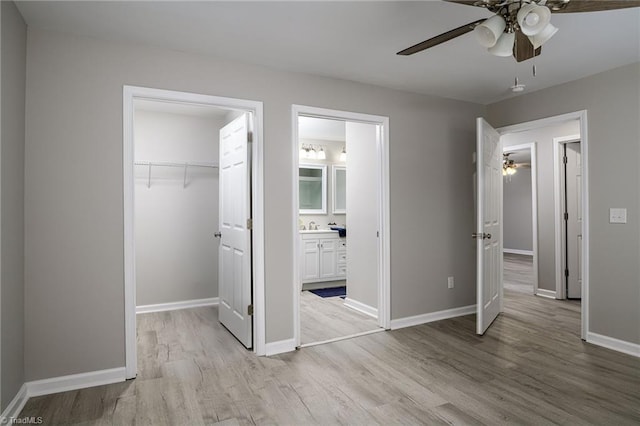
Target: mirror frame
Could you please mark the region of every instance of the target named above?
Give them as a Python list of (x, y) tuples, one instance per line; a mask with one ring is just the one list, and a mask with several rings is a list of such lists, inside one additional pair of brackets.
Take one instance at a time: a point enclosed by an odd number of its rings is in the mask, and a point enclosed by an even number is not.
[[(327, 165), (317, 164), (301, 163), (298, 170), (303, 168), (312, 169), (317, 169), (322, 170), (322, 209), (301, 209), (298, 204), (299, 215), (312, 214), (327, 214)], [(300, 190), (300, 176), (298, 172), (298, 190)]]
[(337, 204), (337, 193), (336, 189), (337, 183), (336, 175), (338, 170), (343, 170), (345, 173), (345, 182), (346, 180), (346, 165), (333, 165), (332, 168), (332, 214), (347, 214), (346, 207), (346, 186), (345, 189), (345, 209), (340, 209), (336, 208)]

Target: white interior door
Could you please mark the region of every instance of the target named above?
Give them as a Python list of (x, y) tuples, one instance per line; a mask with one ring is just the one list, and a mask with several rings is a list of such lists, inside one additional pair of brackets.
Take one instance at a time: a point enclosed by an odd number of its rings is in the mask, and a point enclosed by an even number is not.
[(219, 321), (241, 342), (249, 349), (252, 345), (252, 276), (251, 272), (250, 179), (249, 114), (246, 113), (220, 129), (219, 184), (219, 228), (220, 238), (219, 261)]
[(581, 274), (582, 255), (581, 251), (582, 247), (582, 202), (581, 198), (582, 186), (582, 171), (580, 143), (569, 143), (565, 145), (565, 153), (566, 161), (565, 166), (566, 176), (565, 180), (566, 184), (566, 241), (566, 258), (565, 265), (567, 285), (567, 298), (581, 298), (582, 277)]
[(477, 334), (483, 334), (502, 310), (502, 169), (502, 150), (499, 133), (482, 118), (477, 118), (477, 125), (477, 226), (477, 232), (473, 234), (477, 241)]

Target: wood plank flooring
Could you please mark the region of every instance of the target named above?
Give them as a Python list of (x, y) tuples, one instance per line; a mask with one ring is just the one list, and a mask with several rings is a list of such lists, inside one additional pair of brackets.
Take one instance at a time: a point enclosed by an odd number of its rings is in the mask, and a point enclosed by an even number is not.
[(533, 289), (533, 257), (531, 256), (509, 253), (505, 253), (503, 259), (503, 268), (504, 288), (532, 295), (534, 294)]
[(217, 310), (211, 307), (138, 315), (139, 377), (128, 382), (33, 398), (26, 405), (20, 416), (41, 416), (47, 425), (239, 425), (262, 424), (295, 425), (319, 424), (388, 425), (410, 424), (511, 425), (640, 425), (640, 359), (582, 342), (579, 338), (579, 308), (576, 304), (537, 297), (505, 289), (506, 309), (484, 336), (475, 336), (475, 319), (473, 315), (311, 347), (273, 357), (257, 357), (243, 348), (217, 321)]
[(353, 335), (359, 333), (375, 330), (379, 328), (377, 320), (371, 317), (344, 306), (344, 300), (339, 297), (322, 298), (309, 291), (301, 291), (300, 322), (301, 344), (308, 344)]

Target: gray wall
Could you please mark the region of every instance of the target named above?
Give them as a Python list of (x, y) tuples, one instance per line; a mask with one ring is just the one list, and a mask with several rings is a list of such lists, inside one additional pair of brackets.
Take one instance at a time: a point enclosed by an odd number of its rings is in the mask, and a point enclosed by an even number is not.
[[(124, 366), (122, 150), (122, 86), (128, 84), (264, 101), (266, 261), (266, 342), (293, 338), (293, 237), (292, 186), (296, 175), (292, 167), (291, 104), (298, 104), (390, 116), (391, 266), (391, 318), (398, 318), (475, 304), (475, 246), (469, 236), (473, 229), (472, 167), (449, 167), (471, 157), (475, 142), (475, 117), (484, 114), (484, 106), (391, 90), (353, 82), (275, 70), (157, 48), (64, 35), (30, 28), (28, 43), (26, 173), (26, 300), (30, 308), (26, 316), (26, 366), (29, 380)], [(446, 289), (448, 275), (456, 276), (456, 289)]]
[(13, 2), (2, 1), (0, 5), (1, 9), (1, 104), (0, 133), (1, 230), (0, 262), (1, 340), (1, 379), (0, 412), (4, 410), (24, 382), (24, 229), (24, 214), (25, 104), (26, 50), (27, 35), (25, 23)]
[[(589, 204), (590, 226), (589, 266), (590, 274), (590, 326), (589, 331), (636, 344), (640, 343), (640, 237), (639, 217), (640, 187), (640, 175), (638, 167), (640, 160), (640, 62), (589, 77), (494, 104), (488, 107), (489, 120), (495, 126), (503, 126), (584, 109), (588, 110), (588, 157), (590, 196)], [(608, 211), (609, 207), (626, 207), (628, 211), (628, 224), (608, 224)]]
[[(147, 166), (136, 166), (135, 196), (136, 302), (138, 306), (210, 298), (218, 296), (218, 239), (213, 237), (218, 227), (218, 170), (194, 167), (187, 169), (187, 188), (184, 187), (184, 168), (152, 167), (150, 188)], [(135, 161), (207, 162), (218, 163), (219, 130), (224, 124), (221, 118), (191, 116), (162, 112), (135, 110)]]
[(552, 147), (553, 139), (557, 137), (576, 135), (580, 133), (579, 121), (574, 120), (561, 124), (524, 132), (503, 135), (502, 141), (505, 147), (527, 143), (535, 142), (537, 150), (538, 170), (537, 178), (538, 196), (538, 288), (556, 291), (555, 261), (556, 256), (555, 249), (555, 215), (554, 192), (554, 176), (553, 151)]
[(533, 250), (532, 222), (531, 173), (531, 169), (518, 168), (516, 173), (512, 176), (503, 178), (504, 182), (503, 189), (504, 204), (503, 211), (503, 230), (504, 246), (505, 250), (509, 249), (529, 251)]

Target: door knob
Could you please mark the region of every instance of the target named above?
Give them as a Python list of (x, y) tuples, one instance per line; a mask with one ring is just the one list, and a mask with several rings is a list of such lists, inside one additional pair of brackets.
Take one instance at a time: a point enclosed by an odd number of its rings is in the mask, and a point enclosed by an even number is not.
[(215, 232), (214, 235), (214, 237), (219, 238), (223, 237), (222, 236), (222, 233), (218, 231), (219, 232)]
[(472, 238), (477, 239), (491, 239), (492, 235), (489, 233), (472, 233)]

